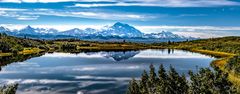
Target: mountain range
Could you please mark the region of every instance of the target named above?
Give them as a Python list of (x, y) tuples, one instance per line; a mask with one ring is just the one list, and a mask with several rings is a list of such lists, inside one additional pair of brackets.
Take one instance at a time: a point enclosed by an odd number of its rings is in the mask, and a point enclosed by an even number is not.
[(24, 37), (42, 39), (58, 39), (71, 38), (75, 38), (84, 40), (103, 41), (120, 41), (125, 40), (137, 42), (154, 42), (173, 41), (177, 41), (192, 40), (197, 38), (190, 37), (186, 37), (175, 34), (174, 34), (171, 32), (169, 32), (163, 31), (159, 33), (155, 33), (147, 34), (144, 33), (132, 26), (122, 23), (118, 22), (111, 26), (104, 26), (103, 28), (99, 29), (88, 28), (84, 29), (75, 28), (68, 30), (64, 31), (60, 31), (56, 29), (51, 28), (45, 29), (47, 28), (34, 28), (28, 25), (28, 26), (22, 29), (18, 30), (11, 30), (5, 27), (1, 26), (0, 29), (0, 33), (5, 33), (12, 36), (20, 37)]

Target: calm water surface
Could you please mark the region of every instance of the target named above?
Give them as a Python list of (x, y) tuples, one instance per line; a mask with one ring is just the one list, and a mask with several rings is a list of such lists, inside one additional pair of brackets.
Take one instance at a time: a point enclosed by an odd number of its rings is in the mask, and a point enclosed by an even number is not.
[(210, 63), (214, 58), (199, 54), (180, 50), (171, 50), (166, 49), (162, 50), (148, 50), (136, 51), (114, 52), (88, 52), (75, 54), (67, 53), (47, 53), (43, 56), (32, 58), (23, 62), (19, 62), (13, 63), (2, 68), (0, 72), (0, 83), (2, 84), (19, 83), (17, 94), (125, 94), (127, 86), (132, 77), (139, 78), (144, 70), (148, 70), (149, 64), (154, 64), (157, 69), (159, 65), (162, 64), (168, 69), (171, 64), (179, 73), (183, 73), (187, 74), (188, 70), (196, 71), (199, 67), (210, 67)]

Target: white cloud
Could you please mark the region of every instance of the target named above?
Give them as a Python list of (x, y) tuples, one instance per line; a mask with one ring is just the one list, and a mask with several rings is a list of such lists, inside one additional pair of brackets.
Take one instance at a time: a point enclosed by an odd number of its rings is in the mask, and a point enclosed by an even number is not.
[(0, 2), (10, 2), (17, 3), (21, 3), (21, 1), (19, 0), (0, 0)]
[[(130, 77), (111, 77), (97, 76), (84, 75), (82, 76), (75, 76), (75, 79), (89, 79), (102, 80), (112, 80), (123, 81), (127, 81), (133, 79)], [(138, 77), (137, 79), (139, 79)]]
[(0, 81), (5, 83), (8, 84), (18, 83), (21, 84), (35, 84), (33, 83), (40, 84), (52, 84), (67, 83), (75, 83), (79, 81), (73, 81), (63, 80), (49, 79), (0, 79)]
[[(229, 6), (240, 5), (240, 3), (238, 2), (236, 2), (228, 0), (124, 0), (121, 2), (114, 3), (108, 4), (110, 3), (106, 4), (93, 4), (95, 3), (91, 4), (74, 4), (76, 5), (72, 7), (99, 7), (116, 6), (150, 6), (167, 7), (207, 7), (224, 6)], [(128, 1), (135, 1), (135, 3), (124, 3)]]
[(0, 11), (26, 11), (27, 9), (14, 8), (0, 8)]
[[(45, 28), (47, 29), (52, 28), (62, 31), (69, 30), (75, 28), (84, 29), (89, 28), (100, 29), (105, 25), (63, 25), (65, 24), (61, 25), (52, 25), (45, 24), (41, 25), (31, 25), (32, 27), (37, 28)], [(0, 26), (3, 26), (9, 28), (10, 30), (14, 30), (15, 29), (19, 30), (26, 27), (28, 25), (18, 24), (0, 24)]]
[(26, 11), (30, 11), (28, 9), (14, 8), (0, 8), (0, 16), (9, 18), (13, 18), (19, 20), (34, 20), (38, 19), (39, 16), (31, 15), (22, 14)]
[(73, 17), (88, 18), (99, 19), (116, 20), (144, 20), (156, 18), (154, 16), (146, 15), (137, 14), (127, 13), (117, 13), (115, 12), (114, 14), (109, 12), (93, 12), (77, 11), (54, 11), (48, 10), (46, 11), (42, 11), (28, 12), (25, 14), (34, 15), (43, 15), (54, 16), (69, 17)]
[(19, 20), (37, 20), (39, 16), (20, 16), (16, 18)]
[[(107, 2), (115, 2), (117, 3), (109, 4), (77, 4), (74, 6), (81, 7), (95, 7), (112, 6), (151, 6), (168, 7), (206, 7), (223, 6), (227, 6), (240, 5), (240, 3), (236, 1), (230, 0), (0, 0), (0, 2), (5, 2), (22, 3), (22, 2), (29, 3), (38, 3), (36, 2), (45, 3), (62, 2), (73, 2), (71, 1), (78, 2), (102, 2), (100, 1)], [(126, 2), (132, 2), (130, 3), (124, 3)], [(133, 3), (134, 2), (136, 3)]]
[[(119, 12), (109, 11), (101, 11), (103, 12), (95, 11), (83, 11), (69, 10), (65, 10), (47, 9), (43, 8), (35, 9), (25, 9), (7, 8), (0, 8), (0, 16), (4, 17), (13, 18), (19, 20), (36, 20), (40, 17), (44, 15), (45, 16), (51, 16), (68, 17), (86, 18), (96, 19), (113, 20), (145, 20), (157, 18), (155, 16), (143, 14), (125, 13)], [(112, 12), (113, 12), (115, 13), (113, 14)]]
[(80, 1), (78, 0), (0, 0), (0, 2), (7, 2), (20, 3), (24, 2), (25, 3), (34, 3), (38, 2), (42, 3), (46, 3), (59, 2), (65, 2), (76, 1)]

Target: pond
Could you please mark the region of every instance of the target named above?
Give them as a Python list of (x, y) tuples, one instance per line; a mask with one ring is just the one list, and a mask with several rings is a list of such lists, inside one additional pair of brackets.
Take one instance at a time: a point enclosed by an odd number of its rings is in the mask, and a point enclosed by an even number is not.
[(180, 74), (187, 74), (189, 70), (196, 71), (200, 68), (205, 68), (210, 66), (211, 61), (215, 59), (215, 58), (196, 53), (181, 50), (163, 49), (159, 50), (147, 49), (149, 50), (131, 51), (107, 51), (93, 52), (71, 53), (64, 53), (58, 52), (50, 53), (46, 53), (41, 56), (31, 58), (27, 60), (21, 62), (17, 62), (9, 64), (3, 67), (0, 72), (0, 83), (3, 84), (19, 83), (17, 94), (124, 94), (126, 91), (128, 83), (133, 77), (139, 79), (143, 70), (149, 70), (149, 65), (152, 64), (158, 69), (159, 65), (163, 64), (167, 70), (171, 64)]

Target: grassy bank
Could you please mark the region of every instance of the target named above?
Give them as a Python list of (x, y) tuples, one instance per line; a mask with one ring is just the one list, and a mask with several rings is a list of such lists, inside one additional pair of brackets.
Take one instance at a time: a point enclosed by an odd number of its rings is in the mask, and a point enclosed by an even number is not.
[(194, 49), (192, 49), (188, 50), (194, 52), (208, 55), (221, 58), (226, 58), (230, 57), (235, 56), (235, 54), (223, 52), (213, 51), (208, 50)]
[(0, 57), (7, 56), (11, 56), (13, 54), (11, 53), (0, 53)]
[(24, 50), (19, 52), (18, 54), (23, 54), (24, 55), (29, 54), (33, 54), (38, 53), (46, 51), (45, 50), (37, 48), (24, 48)]

